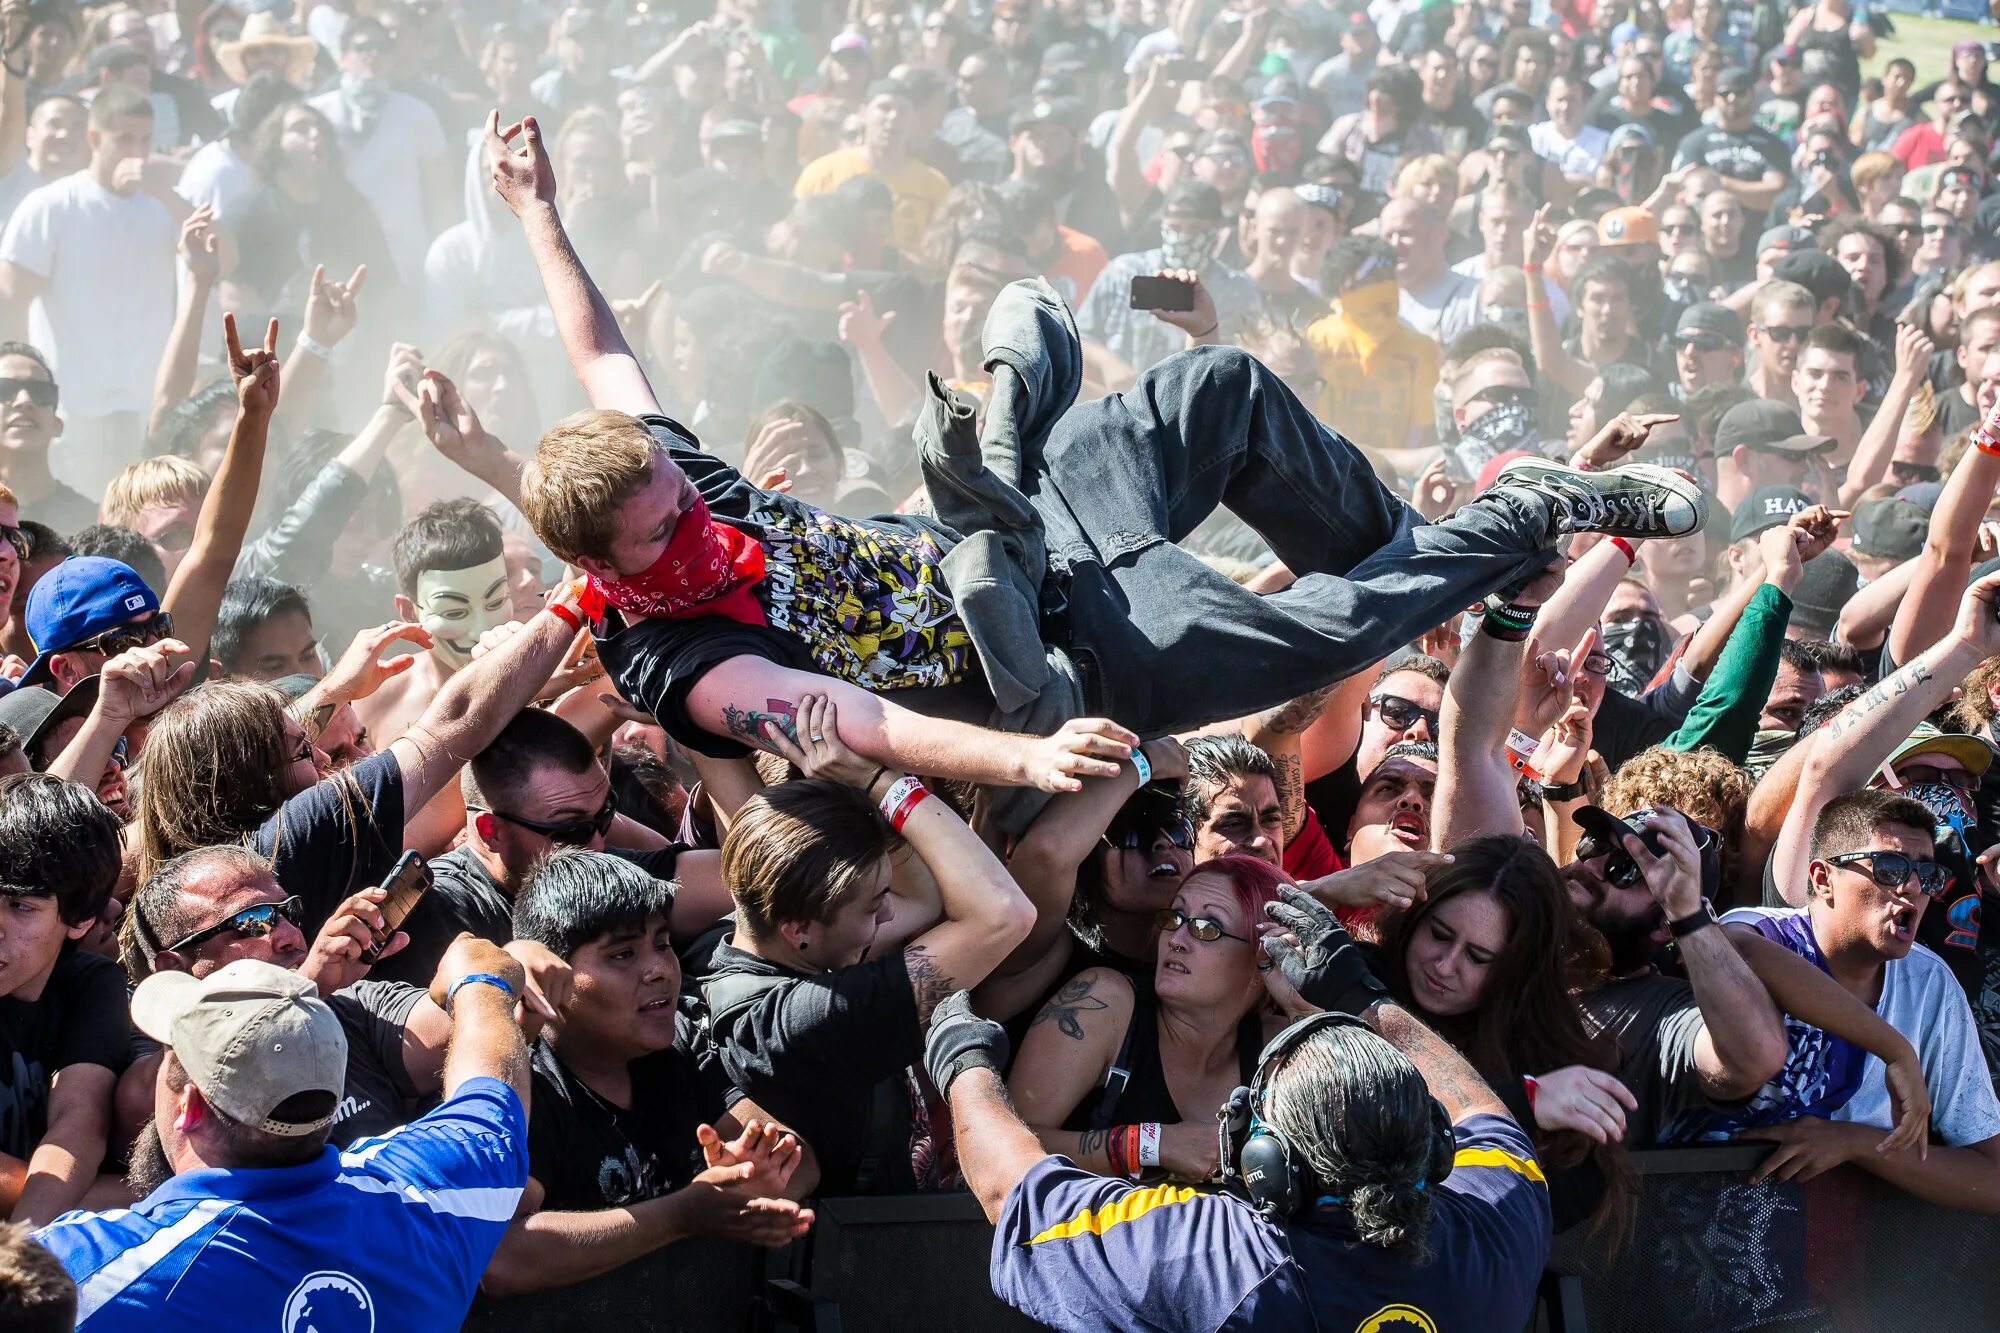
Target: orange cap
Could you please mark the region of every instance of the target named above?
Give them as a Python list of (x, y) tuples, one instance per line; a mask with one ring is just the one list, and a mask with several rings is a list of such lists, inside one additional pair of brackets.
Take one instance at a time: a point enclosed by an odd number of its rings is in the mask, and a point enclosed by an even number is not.
[(1597, 224), (1600, 247), (1635, 246), (1657, 246), (1659, 237), (1657, 220), (1646, 208), (1635, 206), (1627, 206), (1610, 210), (1601, 216)]

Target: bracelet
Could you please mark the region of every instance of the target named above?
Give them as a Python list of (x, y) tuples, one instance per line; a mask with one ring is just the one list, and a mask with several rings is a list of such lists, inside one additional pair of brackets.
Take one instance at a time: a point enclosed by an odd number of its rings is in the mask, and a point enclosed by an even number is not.
[(1535, 1110), (1539, 1087), (1539, 1081), (1532, 1075), (1523, 1075), (1522, 1080), (1529, 1108), (1531, 1112)]
[(544, 608), (569, 625), (572, 631), (579, 631), (583, 627), (581, 618), (575, 609), (563, 602), (551, 601)]
[(1971, 443), (1980, 453), (1992, 456), (2000, 456), (2000, 437), (1997, 437), (1991, 428), (1982, 425), (1971, 435)]
[(1525, 642), (1533, 626), (1539, 608), (1519, 606), (1489, 598), (1485, 605), (1481, 626), (1481, 632), (1502, 642)]
[(1541, 781), (1541, 775), (1533, 769), (1529, 761), (1537, 746), (1537, 739), (1511, 727), (1505, 747), (1510, 763), (1516, 771), (1534, 781)]
[(880, 810), (895, 831), (900, 832), (910, 814), (929, 794), (919, 779), (910, 775), (905, 775), (892, 785), (880, 802)]
[(1219, 319), (1216, 324), (1212, 325), (1209, 329), (1203, 332), (1191, 335), (1195, 339), (1205, 338), (1214, 334), (1219, 328)]
[(323, 360), (331, 360), (332, 348), (318, 342), (310, 337), (302, 329), (296, 337), (295, 344), (298, 349)]
[(1161, 1122), (1144, 1122), (1135, 1127), (1138, 1165), (1142, 1168), (1160, 1166), (1160, 1157), (1162, 1126)]
[(1135, 746), (1132, 751), (1131, 759), (1138, 776), (1138, 784), (1142, 789), (1151, 782), (1153, 770), (1150, 762), (1144, 754), (1142, 746)]
[(496, 987), (511, 999), (515, 994), (513, 986), (504, 978), (495, 974), (480, 972), (468, 974), (459, 978), (448, 988), (444, 1007), (449, 1016), (452, 1009), (452, 1002), (459, 989), (472, 984), (484, 984)]
[(876, 782), (887, 772), (886, 765), (879, 765), (862, 785), (861, 791), (865, 794), (871, 792)]
[(1626, 556), (1628, 563), (1628, 567), (1635, 566), (1637, 562), (1636, 551), (1631, 542), (1623, 537), (1615, 535), (1611, 535), (1606, 539)]
[(1544, 270), (1544, 264), (1541, 262), (1524, 262), (1521, 266), (1523, 272), (1529, 274), (1541, 274)]
[(1588, 792), (1586, 783), (1580, 778), (1576, 781), (1568, 783), (1553, 783), (1543, 780), (1541, 790), (1542, 797), (1547, 801), (1567, 802), (1583, 798)]
[(1525, 307), (1528, 311), (1547, 310), (1550, 308), (1550, 304), (1547, 300), (1537, 301), (1531, 299), (1525, 302)]

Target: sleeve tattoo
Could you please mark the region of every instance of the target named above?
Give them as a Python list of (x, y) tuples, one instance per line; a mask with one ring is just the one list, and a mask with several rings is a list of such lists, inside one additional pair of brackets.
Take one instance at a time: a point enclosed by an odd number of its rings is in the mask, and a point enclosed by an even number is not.
[(763, 730), (765, 723), (773, 724), (792, 744), (797, 745), (796, 704), (782, 699), (766, 699), (765, 710), (745, 710), (726, 704), (723, 709), (723, 721), (730, 734), (755, 747), (773, 752)]
[(1085, 1011), (1101, 1011), (1108, 1008), (1104, 1001), (1092, 995), (1093, 979), (1086, 977), (1078, 977), (1065, 984), (1057, 994), (1048, 1001), (1029, 1026), (1038, 1026), (1046, 1021), (1054, 1020), (1063, 1035), (1073, 1040), (1082, 1041), (1085, 1035), (1079, 1015)]
[(921, 944), (914, 944), (905, 948), (903, 955), (915, 996), (920, 1021), (928, 1022), (935, 1007), (949, 997), (959, 988), (950, 977), (946, 975)]

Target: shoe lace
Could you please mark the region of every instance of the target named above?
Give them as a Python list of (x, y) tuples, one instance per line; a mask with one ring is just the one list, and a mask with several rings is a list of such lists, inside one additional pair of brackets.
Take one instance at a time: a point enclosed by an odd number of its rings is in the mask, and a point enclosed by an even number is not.
[(1621, 487), (1609, 493), (1560, 477), (1551, 477), (1550, 481), (1561, 494), (1569, 509), (1572, 522), (1580, 526), (1600, 527), (1613, 522), (1643, 530), (1666, 530), (1663, 499), (1646, 488)]

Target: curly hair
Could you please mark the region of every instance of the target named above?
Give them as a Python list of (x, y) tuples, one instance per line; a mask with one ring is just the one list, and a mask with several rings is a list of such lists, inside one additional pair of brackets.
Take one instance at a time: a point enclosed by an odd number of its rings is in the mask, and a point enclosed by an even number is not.
[(1718, 752), (1706, 747), (1688, 753), (1655, 746), (1631, 757), (1620, 765), (1600, 798), (1601, 807), (1620, 816), (1654, 805), (1670, 806), (1717, 833), (1721, 843), (1725, 885), (1735, 883), (1736, 858), (1740, 853), (1748, 798), (1754, 783), (1749, 773)]

